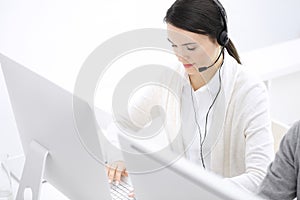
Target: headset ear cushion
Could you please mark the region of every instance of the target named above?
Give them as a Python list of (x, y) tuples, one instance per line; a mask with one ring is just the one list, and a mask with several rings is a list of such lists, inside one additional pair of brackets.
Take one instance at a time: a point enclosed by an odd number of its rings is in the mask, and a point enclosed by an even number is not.
[(229, 39), (228, 35), (226, 31), (222, 31), (219, 36), (218, 41), (218, 43), (222, 46), (226, 46), (228, 44), (229, 40)]

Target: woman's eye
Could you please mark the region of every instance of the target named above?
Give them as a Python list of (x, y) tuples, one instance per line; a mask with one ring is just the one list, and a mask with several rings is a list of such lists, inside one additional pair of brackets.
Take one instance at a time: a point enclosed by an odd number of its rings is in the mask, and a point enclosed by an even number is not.
[(187, 51), (188, 50), (192, 51), (196, 49), (196, 47), (187, 47)]
[(176, 45), (170, 45), (174, 48), (178, 46)]

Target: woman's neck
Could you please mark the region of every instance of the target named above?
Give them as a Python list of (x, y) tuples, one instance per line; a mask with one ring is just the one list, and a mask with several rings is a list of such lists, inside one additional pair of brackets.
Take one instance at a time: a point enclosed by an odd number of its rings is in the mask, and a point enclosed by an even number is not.
[(199, 72), (195, 74), (190, 74), (189, 77), (191, 85), (195, 91), (207, 84), (213, 77), (217, 71), (221, 66), (223, 62), (224, 57), (224, 53), (222, 53), (222, 54), (218, 61), (211, 67), (210, 68), (203, 72)]

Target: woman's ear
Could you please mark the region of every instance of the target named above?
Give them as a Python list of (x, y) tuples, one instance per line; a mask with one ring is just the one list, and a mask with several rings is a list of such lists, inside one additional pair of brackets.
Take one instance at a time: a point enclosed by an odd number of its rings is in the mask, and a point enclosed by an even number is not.
[(215, 45), (220, 46), (216, 38), (209, 36), (209, 40)]

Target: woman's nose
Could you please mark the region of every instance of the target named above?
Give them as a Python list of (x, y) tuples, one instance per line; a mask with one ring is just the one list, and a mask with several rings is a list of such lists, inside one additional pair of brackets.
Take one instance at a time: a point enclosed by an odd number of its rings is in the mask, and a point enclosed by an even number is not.
[(187, 56), (184, 56), (176, 54), (176, 55), (178, 59), (178, 61), (180, 61), (182, 63), (187, 63), (187, 59), (188, 61)]
[(184, 61), (183, 57), (179, 56), (177, 56), (177, 57), (180, 62), (184, 62)]
[(189, 56), (188, 56), (186, 51), (184, 51), (184, 49), (177, 47), (178, 48), (174, 49), (174, 52), (180, 62), (185, 63), (187, 62)]

